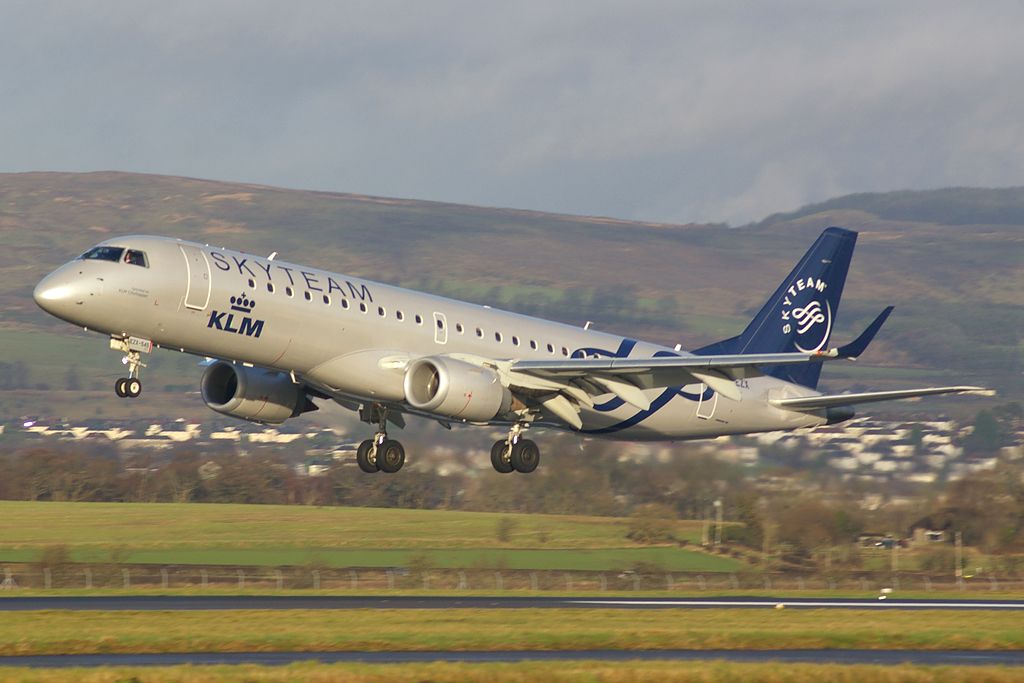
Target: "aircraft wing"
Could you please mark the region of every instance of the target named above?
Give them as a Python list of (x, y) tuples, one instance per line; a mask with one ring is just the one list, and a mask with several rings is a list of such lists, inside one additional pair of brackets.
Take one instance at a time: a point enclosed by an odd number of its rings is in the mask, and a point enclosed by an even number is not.
[(784, 408), (799, 410), (806, 410), (853, 405), (865, 403), (921, 397), (925, 396), (958, 393), (970, 393), (989, 396), (994, 395), (993, 391), (982, 387), (966, 386), (953, 386), (951, 387), (934, 387), (914, 389), (871, 392), (775, 399), (768, 401), (773, 405)]
[(843, 357), (834, 350), (826, 352), (799, 353), (737, 354), (710, 356), (670, 356), (647, 358), (617, 358), (538, 360), (514, 361), (507, 369), (507, 381), (510, 386), (542, 391), (546, 389), (558, 393), (544, 401), (545, 408), (574, 425), (579, 419), (565, 397), (592, 405), (594, 396), (611, 392), (627, 403), (641, 410), (650, 409), (650, 400), (642, 390), (659, 387), (703, 383), (727, 398), (741, 401), (741, 394), (735, 380), (762, 375), (757, 366), (817, 362)]
[(551, 360), (524, 360), (513, 363), (510, 369), (547, 376), (560, 376), (564, 377), (583, 376), (596, 372), (605, 372), (615, 374), (626, 374), (664, 369), (684, 369), (688, 370), (715, 369), (730, 369), (763, 365), (775, 365), (814, 362), (840, 358), (836, 350), (826, 352), (796, 353), (737, 354), (709, 356), (670, 356), (647, 358), (610, 358)]

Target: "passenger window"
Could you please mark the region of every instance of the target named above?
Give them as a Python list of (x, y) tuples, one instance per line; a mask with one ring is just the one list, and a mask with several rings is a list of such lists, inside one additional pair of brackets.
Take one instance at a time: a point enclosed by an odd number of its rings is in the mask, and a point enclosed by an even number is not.
[[(144, 252), (136, 250), (129, 249), (125, 251), (124, 262), (131, 265), (135, 265), (144, 267), (148, 267), (148, 266)], [(250, 281), (250, 287), (254, 284)]]
[(273, 283), (269, 282), (267, 284), (267, 291), (271, 293), (273, 293), (275, 290)]
[(120, 247), (102, 246), (98, 246), (90, 249), (79, 258), (86, 260), (102, 260), (116, 262), (120, 260), (125, 250)]
[(569, 354), (568, 350), (566, 347), (562, 347), (561, 350), (563, 356), (568, 356)]
[(513, 336), (511, 341), (512, 341), (513, 346), (519, 346), (519, 340), (517, 336)]
[(367, 312), (367, 308), (366, 304), (361, 302), (359, 306), (360, 310), (363, 314)]
[(404, 320), (404, 315), (402, 311), (401, 310), (397, 310), (396, 312), (396, 316), (397, 320), (402, 321)]
[(322, 298), (323, 299), (323, 303), (329, 305), (331, 302), (329, 295), (324, 294)]
[(554, 348), (552, 344), (548, 343), (546, 348), (549, 353), (554, 353)]
[(384, 317), (386, 316), (386, 312), (384, 308), (382, 307), (378, 307), (378, 313), (380, 317)]
[(530, 348), (534, 350), (538, 348), (537, 342), (534, 340), (530, 340)]
[(436, 322), (437, 327), (440, 331), (444, 329), (444, 323), (443, 319), (437, 317)]
[(415, 320), (416, 324), (421, 325), (423, 321), (421, 315), (417, 314), (415, 316)]
[(500, 332), (496, 332), (495, 335), (495, 340), (500, 343), (502, 340), (502, 336)]
[(349, 307), (349, 302), (347, 299), (343, 298), (341, 300), (341, 305), (343, 309), (348, 309)]
[(476, 335), (478, 338), (482, 338), (484, 336), (483, 333), (482, 329), (478, 327), (477, 329), (476, 327)]
[(465, 331), (462, 324), (457, 322), (456, 327), (456, 331), (461, 334)]
[[(251, 288), (255, 288), (255, 284), (254, 280), (250, 278), (249, 280), (248, 278), (248, 286)], [(130, 256), (131, 252), (129, 252)], [(127, 257), (126, 255), (126, 259), (127, 261)]]
[(311, 301), (311, 294), (308, 290), (304, 292), (304, 296), (307, 301)]
[(292, 287), (288, 286), (286, 286), (286, 291), (285, 289), (286, 294), (289, 298), (293, 297), (294, 292), (293, 291)]

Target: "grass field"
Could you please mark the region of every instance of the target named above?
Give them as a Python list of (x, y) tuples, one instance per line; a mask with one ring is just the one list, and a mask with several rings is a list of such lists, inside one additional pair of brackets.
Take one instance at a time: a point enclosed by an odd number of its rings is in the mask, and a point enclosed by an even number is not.
[(451, 650), (666, 649), (788, 649), (817, 648), (858, 649), (938, 649), (1005, 650), (1024, 648), (1024, 635), (1019, 614), (995, 611), (958, 612), (933, 610), (910, 612), (844, 611), (840, 617), (828, 610), (667, 609), (638, 612), (612, 609), (461, 609), (453, 610), (275, 610), (150, 612), (54, 611), (7, 612), (0, 624), (0, 655), (50, 654), (266, 651)]
[[(411, 555), (426, 555), (433, 566), (441, 568), (495, 566), (513, 569), (608, 570), (628, 568), (644, 561), (672, 571), (735, 571), (741, 566), (737, 560), (671, 546), (638, 546), (626, 538), (629, 519), (615, 518), (365, 508), (239, 505), (75, 503), (0, 501), (0, 562), (29, 562), (37, 560), (45, 547), (65, 545), (76, 562), (109, 562), (115, 553), (121, 563), (277, 566), (318, 563), (330, 566), (385, 567), (406, 565)], [(700, 535), (700, 522), (677, 522), (676, 537), (697, 542)], [(506, 526), (508, 540), (498, 540), (498, 526)]]
[(829, 610), (662, 609), (639, 612), (619, 609), (465, 609), (437, 610), (393, 609), (335, 609), (323, 610), (157, 611), (6, 611), (0, 625), (0, 655), (111, 652), (169, 652), (413, 650), (703, 649), (782, 649), (791, 648), (1007, 650), (1024, 648), (1024, 635), (1019, 614), (997, 610), (845, 611), (840, 616)]
[(427, 681), (438, 683), (525, 683), (533, 681), (627, 683), (733, 683), (740, 681), (770, 681), (774, 683), (860, 683), (867, 681), (882, 683), (1006, 683), (1023, 680), (1020, 670), (1003, 667), (950, 667), (789, 664), (739, 664), (720, 662), (589, 662), (583, 661), (510, 664), (447, 664), (327, 665), (311, 663), (280, 667), (242, 666), (201, 666), (41, 670), (18, 668), (0, 670), (3, 679), (33, 683), (72, 681), (87, 683), (120, 683), (128, 681), (145, 681), (149, 683), (208, 683), (214, 681), (257, 683), (276, 683), (299, 680), (315, 683), (420, 683)]

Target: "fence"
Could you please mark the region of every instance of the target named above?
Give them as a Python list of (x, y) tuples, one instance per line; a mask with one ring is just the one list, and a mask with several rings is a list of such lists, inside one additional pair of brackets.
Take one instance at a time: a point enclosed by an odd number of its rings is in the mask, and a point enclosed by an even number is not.
[(96, 565), (69, 564), (42, 568), (35, 565), (11, 565), (1, 569), (0, 590), (133, 588), (138, 589), (202, 588), (343, 590), (372, 592), (387, 589), (416, 589), (456, 591), (476, 590), (501, 593), (507, 591), (597, 592), (658, 591), (686, 593), (740, 590), (774, 592), (826, 591), (837, 592), (870, 592), (888, 588), (903, 592), (964, 591), (976, 592), (1024, 591), (1024, 579), (991, 576), (960, 579), (906, 573), (895, 575), (850, 575), (837, 577), (785, 574), (664, 573), (442, 569), (415, 571), (404, 568), (387, 569), (282, 567), (276, 568), (207, 566)]

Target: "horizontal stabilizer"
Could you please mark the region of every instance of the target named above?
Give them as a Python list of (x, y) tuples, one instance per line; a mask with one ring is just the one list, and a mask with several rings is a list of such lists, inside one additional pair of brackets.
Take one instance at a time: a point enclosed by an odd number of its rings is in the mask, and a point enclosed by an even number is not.
[(994, 395), (994, 391), (980, 387), (968, 386), (957, 386), (953, 387), (936, 387), (915, 389), (814, 396), (769, 400), (771, 404), (779, 407), (797, 410), (806, 410), (844, 406), (883, 401), (913, 398), (925, 396), (958, 393), (971, 393), (979, 395)]

